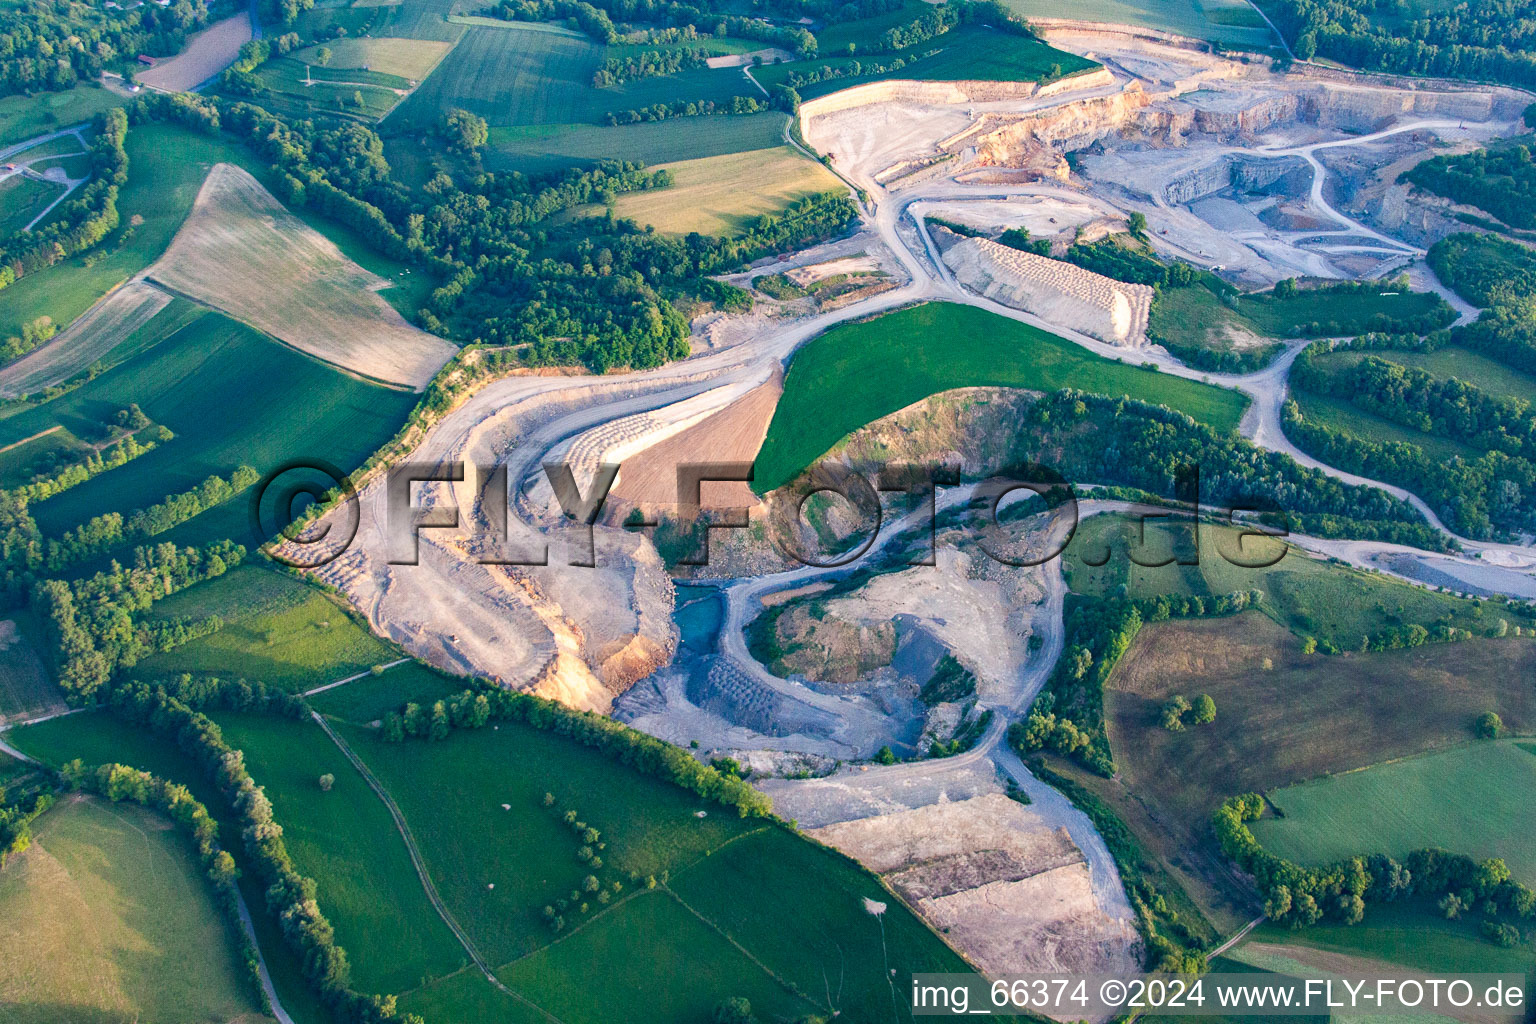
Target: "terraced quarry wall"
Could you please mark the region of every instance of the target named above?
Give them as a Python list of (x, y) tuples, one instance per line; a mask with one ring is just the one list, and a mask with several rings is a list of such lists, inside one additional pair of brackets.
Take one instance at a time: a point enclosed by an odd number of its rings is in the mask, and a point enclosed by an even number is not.
[(1107, 342), (1128, 347), (1143, 346), (1153, 291), (1151, 287), (1120, 282), (1068, 263), (1017, 250), (983, 238), (969, 238), (947, 249), (943, 259), (964, 286), (995, 300), (1062, 324), (1070, 324)]

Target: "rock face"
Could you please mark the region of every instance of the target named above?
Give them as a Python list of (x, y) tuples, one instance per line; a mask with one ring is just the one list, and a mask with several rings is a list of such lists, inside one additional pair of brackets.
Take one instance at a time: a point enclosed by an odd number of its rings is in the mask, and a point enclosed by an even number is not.
[(942, 257), (962, 284), (974, 291), (1057, 324), (1072, 327), (1112, 344), (1136, 348), (1144, 344), (1153, 288), (1120, 282), (1065, 262), (1027, 253), (981, 238), (969, 238), (949, 248)]

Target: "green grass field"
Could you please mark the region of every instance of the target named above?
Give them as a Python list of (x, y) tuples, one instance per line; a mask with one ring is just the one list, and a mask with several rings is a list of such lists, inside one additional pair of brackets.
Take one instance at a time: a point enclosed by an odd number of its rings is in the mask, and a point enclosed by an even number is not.
[(1372, 352), (1341, 351), (1317, 357), (1318, 364), (1326, 368), (1351, 366), (1370, 355), (1399, 365), (1421, 369), (1443, 379), (1453, 377), (1478, 387), (1498, 398), (1536, 404), (1536, 378), (1463, 348), (1452, 346), (1432, 352), (1409, 352), (1385, 350)]
[[(861, 906), (865, 896), (890, 904), (883, 921), (889, 959), (901, 979), (911, 969), (958, 970), (960, 961), (867, 874), (838, 855), (817, 848), (771, 823), (745, 820), (658, 780), (629, 773), (596, 752), (514, 723), (501, 722), (498, 728), (457, 733), (444, 743), (383, 744), (370, 729), (338, 727), (400, 803), (447, 905), (506, 982), (538, 1005), (573, 1023), (610, 1021), (621, 1006), (626, 1021), (663, 1022), (705, 1019), (716, 1002), (732, 994), (747, 995), (764, 1019), (800, 1015), (825, 1002), (823, 973), (842, 978), (840, 1006), (849, 1020), (879, 1019), (890, 1010), (879, 924)], [(578, 842), (558, 816), (568, 808), (601, 832), (602, 885), (618, 880), (624, 888), (607, 906), (591, 899), (589, 913), (566, 908), (567, 925), (557, 941), (540, 914), (592, 870), (576, 856)], [(402, 995), (405, 1009), (468, 1020), (473, 1006), (498, 1004), (489, 987), (463, 975)], [(776, 976), (808, 993), (810, 1002), (795, 997)], [(660, 882), (654, 892), (642, 884), (648, 874)], [(556, 796), (554, 809), (542, 805), (545, 791)], [(600, 973), (579, 965), (604, 964)]]
[(36, 136), (89, 120), (99, 113), (125, 104), (127, 99), (100, 87), (82, 85), (62, 92), (44, 92), (33, 96), (13, 95), (0, 98), (0, 147), (10, 146)]
[(791, 362), (784, 389), (756, 463), (754, 486), (760, 493), (781, 486), (858, 428), (935, 393), (952, 388), (991, 385), (1046, 390), (1068, 387), (1167, 405), (1226, 432), (1237, 427), (1247, 400), (1237, 393), (1100, 358), (1063, 339), (1021, 323), (969, 306), (934, 302), (834, 328), (802, 347)]
[[(345, 472), (357, 466), (396, 430), (415, 400), (411, 394), (366, 383), (272, 341), (219, 314), (207, 313), (146, 351), (63, 396), (0, 421), (0, 447), (60, 423), (80, 437), (100, 433), (100, 423), (133, 401), (177, 437), (131, 463), (32, 507), (44, 534), (55, 536), (78, 523), (108, 511), (129, 512), (195, 486), (211, 474), (227, 474), (243, 462), (265, 472), (294, 459), (329, 461)], [(173, 531), (182, 544), (221, 537), (252, 542), (250, 494), (245, 494)]]
[[(295, 721), (267, 716), (216, 714), (230, 745), (243, 750), (253, 777), (266, 789), (298, 870), (316, 879), (325, 912), (336, 928), (337, 941), (349, 951), (355, 986), (366, 992), (397, 992), (458, 969), (465, 955), (430, 904), (386, 807), (323, 731), (310, 720)], [(317, 779), (328, 772), (336, 779), (330, 792), (321, 791)]]
[(168, 678), (183, 673), (260, 681), (289, 690), (309, 689), (397, 660), (399, 653), (352, 619), (340, 602), (321, 591), (273, 569), (249, 563), (225, 575), (179, 593), (157, 604), (150, 615), (167, 619), (219, 615), (226, 623), (221, 631), (142, 661), (132, 671), (140, 679)]
[(609, 127), (585, 124), (537, 125), (491, 128), (489, 145), (484, 151), (484, 161), (490, 169), (542, 173), (580, 163), (591, 163), (610, 158), (656, 164), (780, 147), (789, 116), (775, 111), (753, 115), (722, 117), (673, 118), (666, 121)]
[(49, 182), (44, 182), (16, 174), (0, 183), (0, 237), (7, 237), (25, 228), (64, 193), (63, 187)]
[(1308, 326), (1316, 321), (1328, 335), (1354, 335), (1374, 329), (1371, 318), (1381, 315), (1403, 319), (1429, 314), (1442, 303), (1438, 296), (1425, 292), (1329, 294), (1302, 288), (1290, 297), (1277, 297), (1267, 292), (1240, 296), (1235, 309), (1224, 304), (1209, 288), (1198, 286), (1161, 289), (1154, 302), (1148, 324), (1148, 334), (1171, 345), (1229, 352), (1234, 346), (1233, 337), (1283, 340), (1308, 336)]
[(370, 675), (311, 697), (310, 704), (321, 713), (354, 723), (367, 724), (382, 719), (388, 712), (397, 710), (409, 701), (428, 706), (438, 700), (460, 692), (466, 687), (463, 680), (439, 672), (417, 662), (408, 662), (388, 669), (378, 676)]
[(94, 799), (71, 799), (34, 824), (34, 845), (0, 874), (0, 1016), (16, 1024), (94, 1024), (154, 1019), (169, 1024), (265, 1020), (236, 955), (235, 935), (219, 913), (187, 840), (167, 821), (134, 805), (115, 805)]
[(1247, 5), (1227, 0), (1087, 0), (1067, 10), (1047, 0), (1005, 0), (1006, 5), (1014, 14), (1028, 18), (1068, 17), (1081, 20), (1136, 25), (1214, 41), (1236, 47), (1244, 47), (1262, 50), (1277, 43), (1275, 37)]
[(1479, 858), (1502, 857), (1518, 880), (1536, 883), (1536, 849), (1529, 840), (1536, 823), (1536, 805), (1529, 797), (1536, 784), (1536, 756), (1515, 741), (1475, 742), (1456, 749), (1375, 766), (1274, 791), (1267, 795), (1285, 817), (1255, 822), (1255, 834), (1269, 851), (1304, 864), (1319, 864), (1358, 854), (1381, 851), (1398, 857), (1421, 847), (1440, 847)]
[[(1530, 937), (1512, 949), (1494, 945), (1478, 934), (1479, 921), (1475, 914), (1449, 921), (1433, 909), (1410, 902), (1372, 905), (1362, 923), (1351, 926), (1326, 921), (1297, 932), (1266, 923), (1253, 930), (1246, 943), (1273, 943), (1369, 958), (1423, 971), (1527, 973), (1536, 955), (1536, 937)], [(1235, 952), (1241, 957), (1243, 951), (1240, 945)]]
[[(1259, 611), (1296, 635), (1331, 641), (1344, 651), (1358, 648), (1361, 637), (1403, 624), (1452, 625), (1484, 635), (1503, 617), (1512, 625), (1529, 625), (1532, 619), (1496, 605), (1463, 599), (1382, 576), (1324, 562), (1292, 547), (1270, 567), (1248, 567), (1280, 556), (1283, 541), (1261, 538), (1242, 540), (1238, 529), (1201, 523), (1198, 552), (1187, 543), (1187, 519), (1169, 527), (1166, 520), (1151, 520), (1145, 527), (1145, 542), (1138, 544), (1138, 525), (1134, 519), (1102, 514), (1082, 522), (1064, 554), (1064, 570), (1073, 592), (1094, 596), (1126, 595), (1139, 598), (1167, 594), (1207, 598), (1255, 588), (1265, 595)], [(1140, 565), (1130, 557), (1133, 551), (1140, 562), (1157, 562), (1172, 557), (1199, 564)]]
[(855, 62), (889, 64), (899, 57), (907, 62), (901, 70), (878, 74), (848, 75), (796, 88), (804, 100), (822, 96), (859, 84), (891, 78), (922, 81), (992, 80), (999, 81), (1032, 81), (1049, 77), (1054, 68), (1065, 76), (1098, 66), (1095, 62), (1036, 40), (1005, 33), (977, 24), (961, 25), (934, 39), (900, 51), (858, 56), (832, 56), (832, 51), (823, 47), (821, 56), (807, 60), (783, 62), (754, 70), (753, 77), (766, 88), (787, 82), (793, 73), (805, 77), (826, 67), (842, 71)]
[(667, 188), (619, 195), (614, 204), (615, 214), (667, 233), (685, 234), (694, 231), (708, 235), (732, 235), (741, 233), (757, 218), (782, 210), (798, 198), (844, 188), (834, 174), (787, 145), (773, 149), (738, 153), (660, 165), (673, 174), (674, 184)]

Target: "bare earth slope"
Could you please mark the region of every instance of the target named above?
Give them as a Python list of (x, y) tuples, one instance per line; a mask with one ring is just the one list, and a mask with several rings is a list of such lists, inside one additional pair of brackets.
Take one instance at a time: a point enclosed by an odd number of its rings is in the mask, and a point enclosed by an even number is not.
[(450, 344), (410, 325), (375, 292), (389, 283), (348, 260), (334, 244), (292, 215), (250, 174), (230, 164), (216, 164), (210, 172), (187, 219), (160, 260), (146, 272), (150, 280), (240, 318), (307, 354), (367, 377), (421, 389), (456, 350)]

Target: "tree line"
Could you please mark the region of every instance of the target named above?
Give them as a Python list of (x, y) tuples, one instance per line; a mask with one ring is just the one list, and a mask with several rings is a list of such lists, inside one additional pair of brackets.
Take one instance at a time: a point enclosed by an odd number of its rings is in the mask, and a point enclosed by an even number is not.
[[(418, 1016), (398, 1013), (393, 995), (367, 995), (350, 988), (350, 959), (335, 939), (334, 929), (320, 907), (316, 881), (298, 872), (285, 845), (282, 826), (275, 820), (272, 804), (245, 765), (243, 753), (229, 745), (216, 722), (163, 687), (132, 681), (112, 687), (106, 696), (114, 712), (175, 742), (219, 788), (233, 812), (249, 863), (265, 888), (266, 911), (279, 922), (284, 939), (297, 958), (305, 976), (337, 1018), (352, 1024), (423, 1024)], [(222, 689), (216, 680), (204, 683), (205, 693)], [(291, 711), (294, 705), (284, 703), (277, 706)]]
[(683, 71), (706, 67), (710, 52), (702, 48), (680, 47), (662, 50), (647, 50), (627, 56), (607, 58), (593, 73), (592, 81), (593, 87), (603, 88), (638, 79), (667, 76)]
[(1529, 17), (1529, 4), (1523, 1), (1481, 4), (1462, 3), (1416, 14), (1406, 0), (1267, 0), (1263, 6), (1299, 58), (1308, 61), (1317, 56), (1362, 69), (1399, 74), (1469, 79), (1530, 87), (1536, 83), (1536, 22)]
[(741, 817), (771, 817), (771, 800), (740, 779), (703, 764), (682, 749), (599, 714), (574, 710), (556, 701), (475, 680), (474, 685), (425, 709), (413, 703), (384, 716), (381, 738), (398, 743), (409, 737), (436, 741), (446, 739), (454, 729), (477, 729), (497, 721), (511, 721), (576, 741), (642, 773), (663, 779), (704, 798), (735, 809)]
[(42, 565), (51, 572), (57, 572), (80, 561), (103, 553), (126, 542), (149, 539), (225, 502), (256, 483), (261, 475), (249, 465), (236, 468), (228, 479), (212, 474), (194, 489), (167, 496), (163, 501), (144, 509), (133, 510), (126, 518), (119, 512), (102, 513), (66, 532), (60, 538), (47, 540)]
[(1213, 815), (1214, 830), (1223, 853), (1245, 871), (1253, 875), (1271, 921), (1303, 928), (1329, 918), (1350, 925), (1361, 923), (1369, 903), (1389, 903), (1408, 897), (1437, 901), (1445, 916), (1457, 917), (1463, 908), (1480, 907), (1495, 927), (1484, 931), (1498, 936), (1500, 915), (1526, 921), (1536, 915), (1536, 893), (1512, 877), (1501, 859), (1479, 860), (1433, 848), (1413, 851), (1401, 863), (1383, 853), (1350, 858), (1320, 869), (1301, 866), (1264, 850), (1247, 824), (1262, 817), (1266, 802), (1261, 795), (1252, 793), (1227, 799)]
[(221, 575), (244, 560), (246, 548), (225, 540), (200, 547), (179, 548), (169, 543), (136, 548), (130, 567), (113, 561), (110, 567), (86, 578), (73, 581), (49, 579), (36, 582), (30, 600), (43, 624), (53, 653), (55, 675), (72, 706), (91, 703), (119, 669), (130, 668), (142, 657), (153, 652), (157, 634), (138, 625), (132, 616), (149, 608), (154, 601), (198, 583)]
[(1536, 228), (1536, 171), (1530, 148), (1522, 143), (1491, 149), (1481, 149), (1454, 156), (1436, 156), (1421, 162), (1403, 173), (1398, 179), (1455, 202), (1475, 206), (1513, 227), (1527, 229)]

